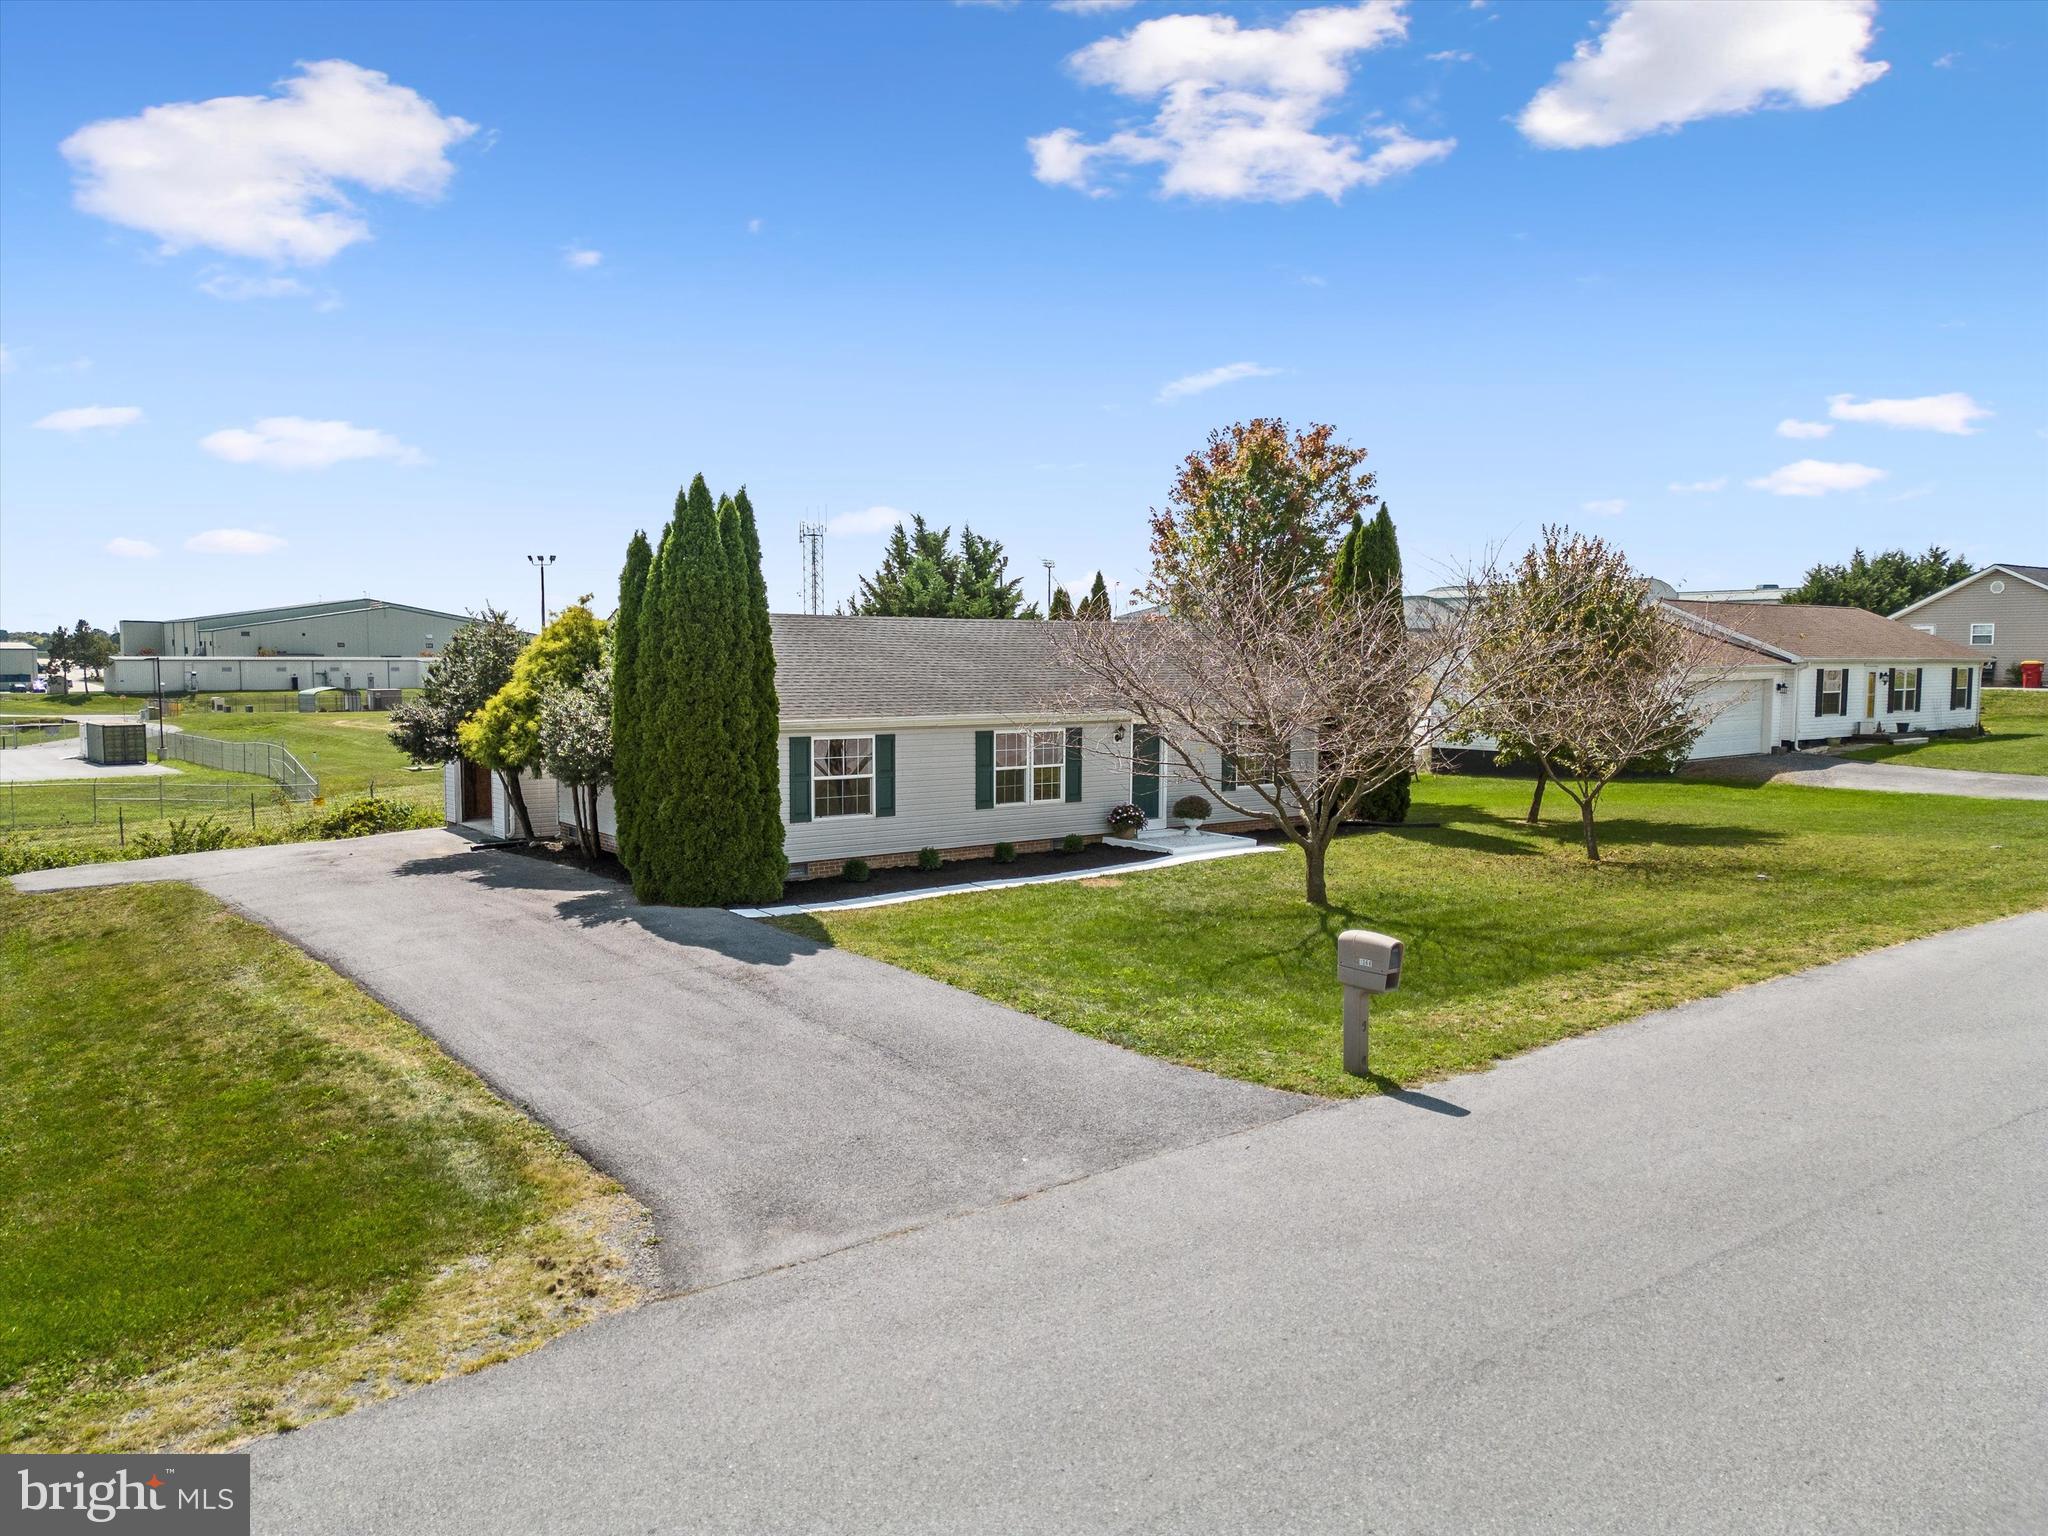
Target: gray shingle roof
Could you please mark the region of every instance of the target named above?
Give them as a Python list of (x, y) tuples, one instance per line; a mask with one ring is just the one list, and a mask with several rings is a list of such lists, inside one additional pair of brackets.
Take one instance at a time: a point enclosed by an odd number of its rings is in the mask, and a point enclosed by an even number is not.
[(1054, 624), (1027, 620), (949, 619), (777, 614), (771, 616), (781, 714), (787, 720), (813, 720), (953, 716), (995, 716), (1020, 719), (1043, 713), (1063, 689), (1076, 684), (1059, 666), (1053, 653)]
[(2035, 581), (2048, 585), (2048, 565), (2019, 564), (2010, 562), (1999, 562), (2005, 569), (2024, 576)]
[(1763, 644), (1808, 660), (1943, 661), (1960, 663), (1980, 659), (1980, 654), (1961, 644), (1925, 634), (1907, 624), (1856, 608), (1782, 603), (1707, 602), (1676, 600), (1670, 606)]

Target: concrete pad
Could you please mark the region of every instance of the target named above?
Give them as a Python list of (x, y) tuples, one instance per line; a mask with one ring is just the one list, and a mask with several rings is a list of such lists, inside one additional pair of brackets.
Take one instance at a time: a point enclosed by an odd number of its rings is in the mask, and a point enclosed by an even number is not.
[(1748, 782), (1786, 782), (1815, 787), (1983, 798), (2048, 800), (2048, 776), (1927, 767), (1891, 762), (1871, 762), (1825, 754), (1800, 752), (1715, 760), (1694, 764), (1685, 770), (1687, 776)]

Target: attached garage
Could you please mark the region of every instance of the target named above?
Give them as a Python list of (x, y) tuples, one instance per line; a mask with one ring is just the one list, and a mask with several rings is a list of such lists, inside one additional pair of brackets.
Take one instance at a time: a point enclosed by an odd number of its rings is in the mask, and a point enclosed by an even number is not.
[(1770, 750), (1771, 743), (1768, 722), (1775, 685), (1768, 679), (1744, 679), (1715, 684), (1705, 696), (1717, 705), (1726, 702), (1726, 707), (1707, 727), (1690, 755), (1693, 761), (1761, 753)]

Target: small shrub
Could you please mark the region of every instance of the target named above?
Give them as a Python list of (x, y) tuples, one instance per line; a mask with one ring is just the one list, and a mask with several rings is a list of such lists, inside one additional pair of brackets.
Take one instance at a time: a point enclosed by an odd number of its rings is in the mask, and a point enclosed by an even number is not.
[(308, 819), (305, 836), (314, 839), (342, 839), (438, 825), (441, 819), (434, 807), (423, 804), (413, 804), (377, 795), (369, 795)]
[(866, 882), (871, 876), (871, 865), (864, 859), (856, 857), (845, 861), (841, 870), (841, 877), (849, 881), (858, 882)]
[(1351, 819), (1361, 822), (1396, 824), (1405, 822), (1410, 808), (1412, 774), (1403, 772), (1388, 782), (1361, 796), (1353, 809)]
[(1014, 862), (1017, 857), (1017, 851), (1013, 842), (1003, 841), (995, 844), (993, 848), (993, 860), (1000, 864), (1008, 864)]
[(1126, 802), (1113, 807), (1107, 812), (1106, 822), (1114, 835), (1127, 836), (1142, 828), (1147, 818), (1142, 809), (1134, 803)]
[(1063, 837), (1060, 844), (1060, 852), (1069, 855), (1077, 854), (1083, 851), (1086, 846), (1086, 840), (1081, 834), (1071, 833)]
[(1191, 794), (1182, 797), (1174, 802), (1172, 809), (1173, 815), (1182, 819), (1205, 820), (1213, 814), (1213, 806), (1209, 800), (1198, 794)]
[(132, 859), (221, 849), (233, 845), (235, 835), (229, 826), (211, 816), (195, 819), (173, 818), (163, 832), (142, 831), (128, 840), (128, 854)]
[(96, 849), (79, 850), (42, 847), (14, 838), (0, 837), (0, 877), (68, 866), (73, 863), (88, 862), (111, 856)]
[(917, 852), (917, 867), (925, 872), (935, 871), (941, 868), (943, 861), (940, 851), (933, 847), (924, 847)]

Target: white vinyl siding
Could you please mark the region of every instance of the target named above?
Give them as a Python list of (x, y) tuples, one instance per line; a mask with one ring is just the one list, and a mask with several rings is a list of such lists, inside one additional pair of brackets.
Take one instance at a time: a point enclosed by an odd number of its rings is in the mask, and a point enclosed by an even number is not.
[[(1980, 706), (1979, 690), (1974, 684), (1967, 707), (1953, 706), (1949, 684), (1953, 662), (1898, 663), (1903, 669), (1920, 668), (1922, 675), (1917, 704), (1897, 711), (1889, 708), (1888, 687), (1883, 675), (1895, 665), (1888, 662), (1848, 663), (1848, 713), (1820, 715), (1815, 710), (1816, 668), (1804, 665), (1797, 669), (1791, 692), (1796, 717), (1792, 731), (1780, 727), (1781, 736), (1808, 742), (1831, 738), (1873, 734), (1880, 722), (1888, 734), (1898, 732), (1902, 719), (1909, 731), (1937, 731), (1976, 725)], [(1875, 714), (1868, 712), (1875, 675)]]

